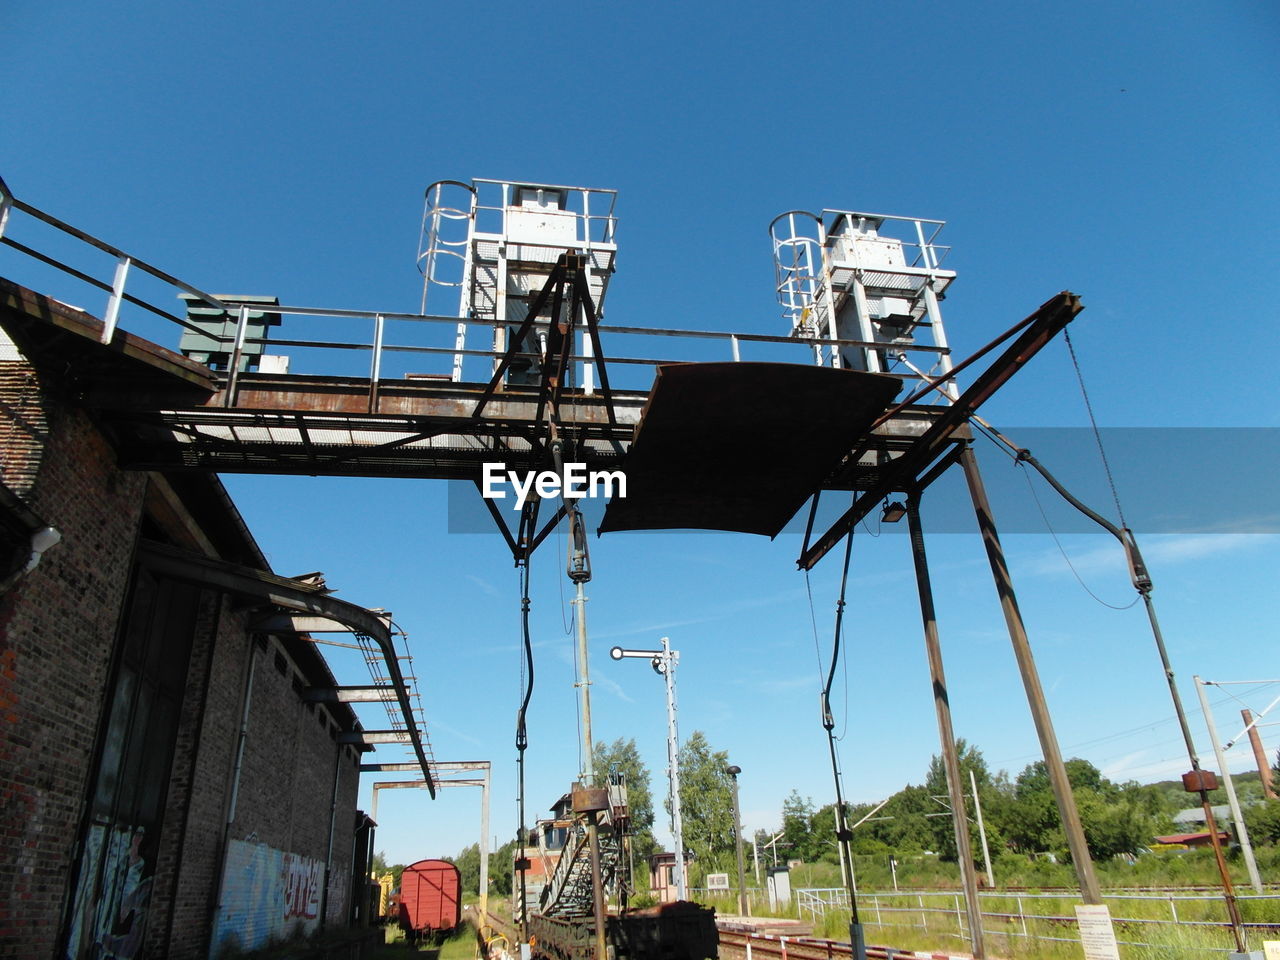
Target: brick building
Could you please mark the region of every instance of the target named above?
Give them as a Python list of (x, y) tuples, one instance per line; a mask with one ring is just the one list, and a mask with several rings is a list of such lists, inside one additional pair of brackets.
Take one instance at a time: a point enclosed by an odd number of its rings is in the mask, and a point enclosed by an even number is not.
[(317, 702), (310, 692), (336, 686), (326, 662), (288, 614), (314, 610), (367, 633), (369, 613), (329, 597), (322, 583), (275, 578), (216, 475), (123, 471), (93, 411), (109, 390), (113, 404), (140, 404), (206, 387), (207, 369), (179, 355), (121, 332), (106, 346), (94, 339), (96, 319), (0, 280), (0, 420), (0, 792), (4, 811), (0, 866), (0, 957), (215, 957), (231, 946), (247, 950), (295, 930), (348, 924), (366, 820), (356, 809), (361, 747), (355, 713), (343, 702)]

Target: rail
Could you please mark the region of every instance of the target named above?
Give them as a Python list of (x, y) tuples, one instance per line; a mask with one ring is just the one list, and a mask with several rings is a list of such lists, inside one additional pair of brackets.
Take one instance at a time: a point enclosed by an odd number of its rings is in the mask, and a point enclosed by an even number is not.
[[(41, 291), (59, 299), (81, 297), (85, 287), (108, 294), (102, 309), (81, 308), (104, 319), (101, 340), (109, 343), (124, 320), (132, 332), (166, 346), (183, 332), (195, 333), (222, 346), (230, 359), (224, 372), (233, 395), (243, 358), (270, 350), (286, 358), (288, 373), (368, 378), (372, 383), (388, 379), (448, 379), (455, 356), (471, 359), (473, 381), (488, 381), (502, 351), (458, 348), (454, 334), (460, 322), (484, 328), (490, 323), (434, 314), (342, 309), (294, 305), (270, 305), (207, 292), (16, 197), (0, 179), (0, 245), (54, 272), (44, 274)], [(651, 384), (648, 368), (665, 363), (705, 360), (811, 362), (814, 346), (886, 348), (884, 343), (853, 339), (807, 338), (744, 332), (602, 324), (599, 328), (615, 348), (620, 340), (628, 347), (605, 358), (618, 372), (612, 376), (614, 390), (646, 392)], [(161, 305), (163, 299), (184, 294), (193, 305), (225, 312), (232, 325), (220, 333), (198, 325)], [(591, 393), (591, 366), (599, 361), (580, 343), (570, 358), (579, 370), (576, 381)], [(281, 317), (278, 337), (252, 336), (250, 319), (265, 312)], [(950, 349), (924, 344), (893, 344), (892, 354), (950, 355)], [(909, 363), (891, 370), (909, 384), (927, 383)], [(22, 231), (38, 235), (29, 243), (15, 238), (20, 220), (12, 215), (23, 214)], [(84, 262), (89, 254), (110, 258), (92, 267)]]
[[(1196, 931), (1206, 941), (1221, 931), (1222, 945), (1205, 942), (1187, 948), (1189, 957), (1202, 950), (1229, 955), (1236, 951), (1229, 937), (1230, 924), (1222, 912), (1221, 892), (1190, 892), (1184, 888), (1145, 892), (1104, 891), (1104, 900), (1112, 909), (1118, 944), (1139, 949), (1171, 950), (1169, 942), (1148, 942), (1174, 939), (1173, 930)], [(1079, 902), (1078, 891), (1064, 889), (1061, 893), (1024, 891), (984, 891), (979, 893), (984, 932), (990, 936), (1057, 942), (1078, 942), (1073, 905)], [(919, 930), (965, 942), (968, 936), (962, 891), (928, 891), (858, 892), (859, 916), (867, 927)], [(1280, 887), (1271, 893), (1237, 896), (1244, 915), (1270, 918), (1246, 920), (1245, 929), (1280, 936)], [(800, 888), (794, 891), (799, 912), (818, 922), (831, 910), (848, 909), (847, 892), (842, 888)], [(1142, 930), (1141, 939), (1133, 939)]]

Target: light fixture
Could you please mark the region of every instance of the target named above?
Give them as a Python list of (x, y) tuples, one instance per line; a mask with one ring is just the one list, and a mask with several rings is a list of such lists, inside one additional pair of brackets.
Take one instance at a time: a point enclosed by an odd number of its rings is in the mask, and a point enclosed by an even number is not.
[(905, 504), (901, 501), (891, 501), (886, 504), (883, 510), (881, 520), (887, 523), (895, 523), (900, 521), (907, 512)]

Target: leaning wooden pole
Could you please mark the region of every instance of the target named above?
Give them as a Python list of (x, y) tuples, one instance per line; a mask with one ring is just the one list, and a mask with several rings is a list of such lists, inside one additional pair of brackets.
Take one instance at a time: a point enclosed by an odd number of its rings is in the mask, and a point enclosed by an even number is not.
[(934, 601), (919, 511), (919, 494), (914, 492), (907, 498), (907, 511), (923, 627), (947, 786), (952, 813), (954, 833), (969, 926), (970, 939), (974, 960), (983, 960), (985, 953), (982, 918), (971, 846), (962, 776), (954, 733), (939, 638)]
[(1083, 900), (1087, 904), (1103, 904), (1100, 891), (1085, 837), (1017, 600), (976, 458), (971, 446), (966, 446), (960, 457), (994, 580), (1044, 758)]

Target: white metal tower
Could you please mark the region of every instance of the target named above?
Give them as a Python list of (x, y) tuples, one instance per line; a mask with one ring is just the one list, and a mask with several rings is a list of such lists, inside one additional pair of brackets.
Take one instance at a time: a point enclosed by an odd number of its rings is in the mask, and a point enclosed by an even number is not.
[[(530, 304), (563, 253), (572, 253), (586, 256), (589, 287), (598, 317), (603, 316), (603, 300), (615, 267), (616, 190), (477, 179), (467, 182), (445, 180), (428, 186), (417, 262), (424, 279), (421, 312), (459, 316), (451, 380), (463, 381), (464, 358), (472, 351), (503, 353), (509, 336), (525, 320)], [(539, 372), (536, 358), (510, 368), (507, 383), (535, 383)], [(582, 364), (581, 385), (589, 394), (594, 388), (592, 364)], [(488, 342), (468, 344), (468, 334), (473, 327), (489, 328)], [(524, 353), (539, 354), (545, 346), (545, 325), (534, 343), (525, 343)], [(574, 350), (578, 356), (590, 356), (590, 341), (584, 337)], [(491, 367), (477, 379), (488, 379)]]
[[(939, 267), (950, 248), (936, 243), (944, 221), (824, 209), (821, 215), (795, 210), (780, 215), (770, 224), (777, 296), (794, 338), (814, 340), (814, 359), (817, 364), (874, 372), (895, 372), (920, 381), (946, 379), (952, 367), (939, 304), (956, 273)], [(955, 384), (947, 382), (942, 385), (951, 400), (957, 396)]]

